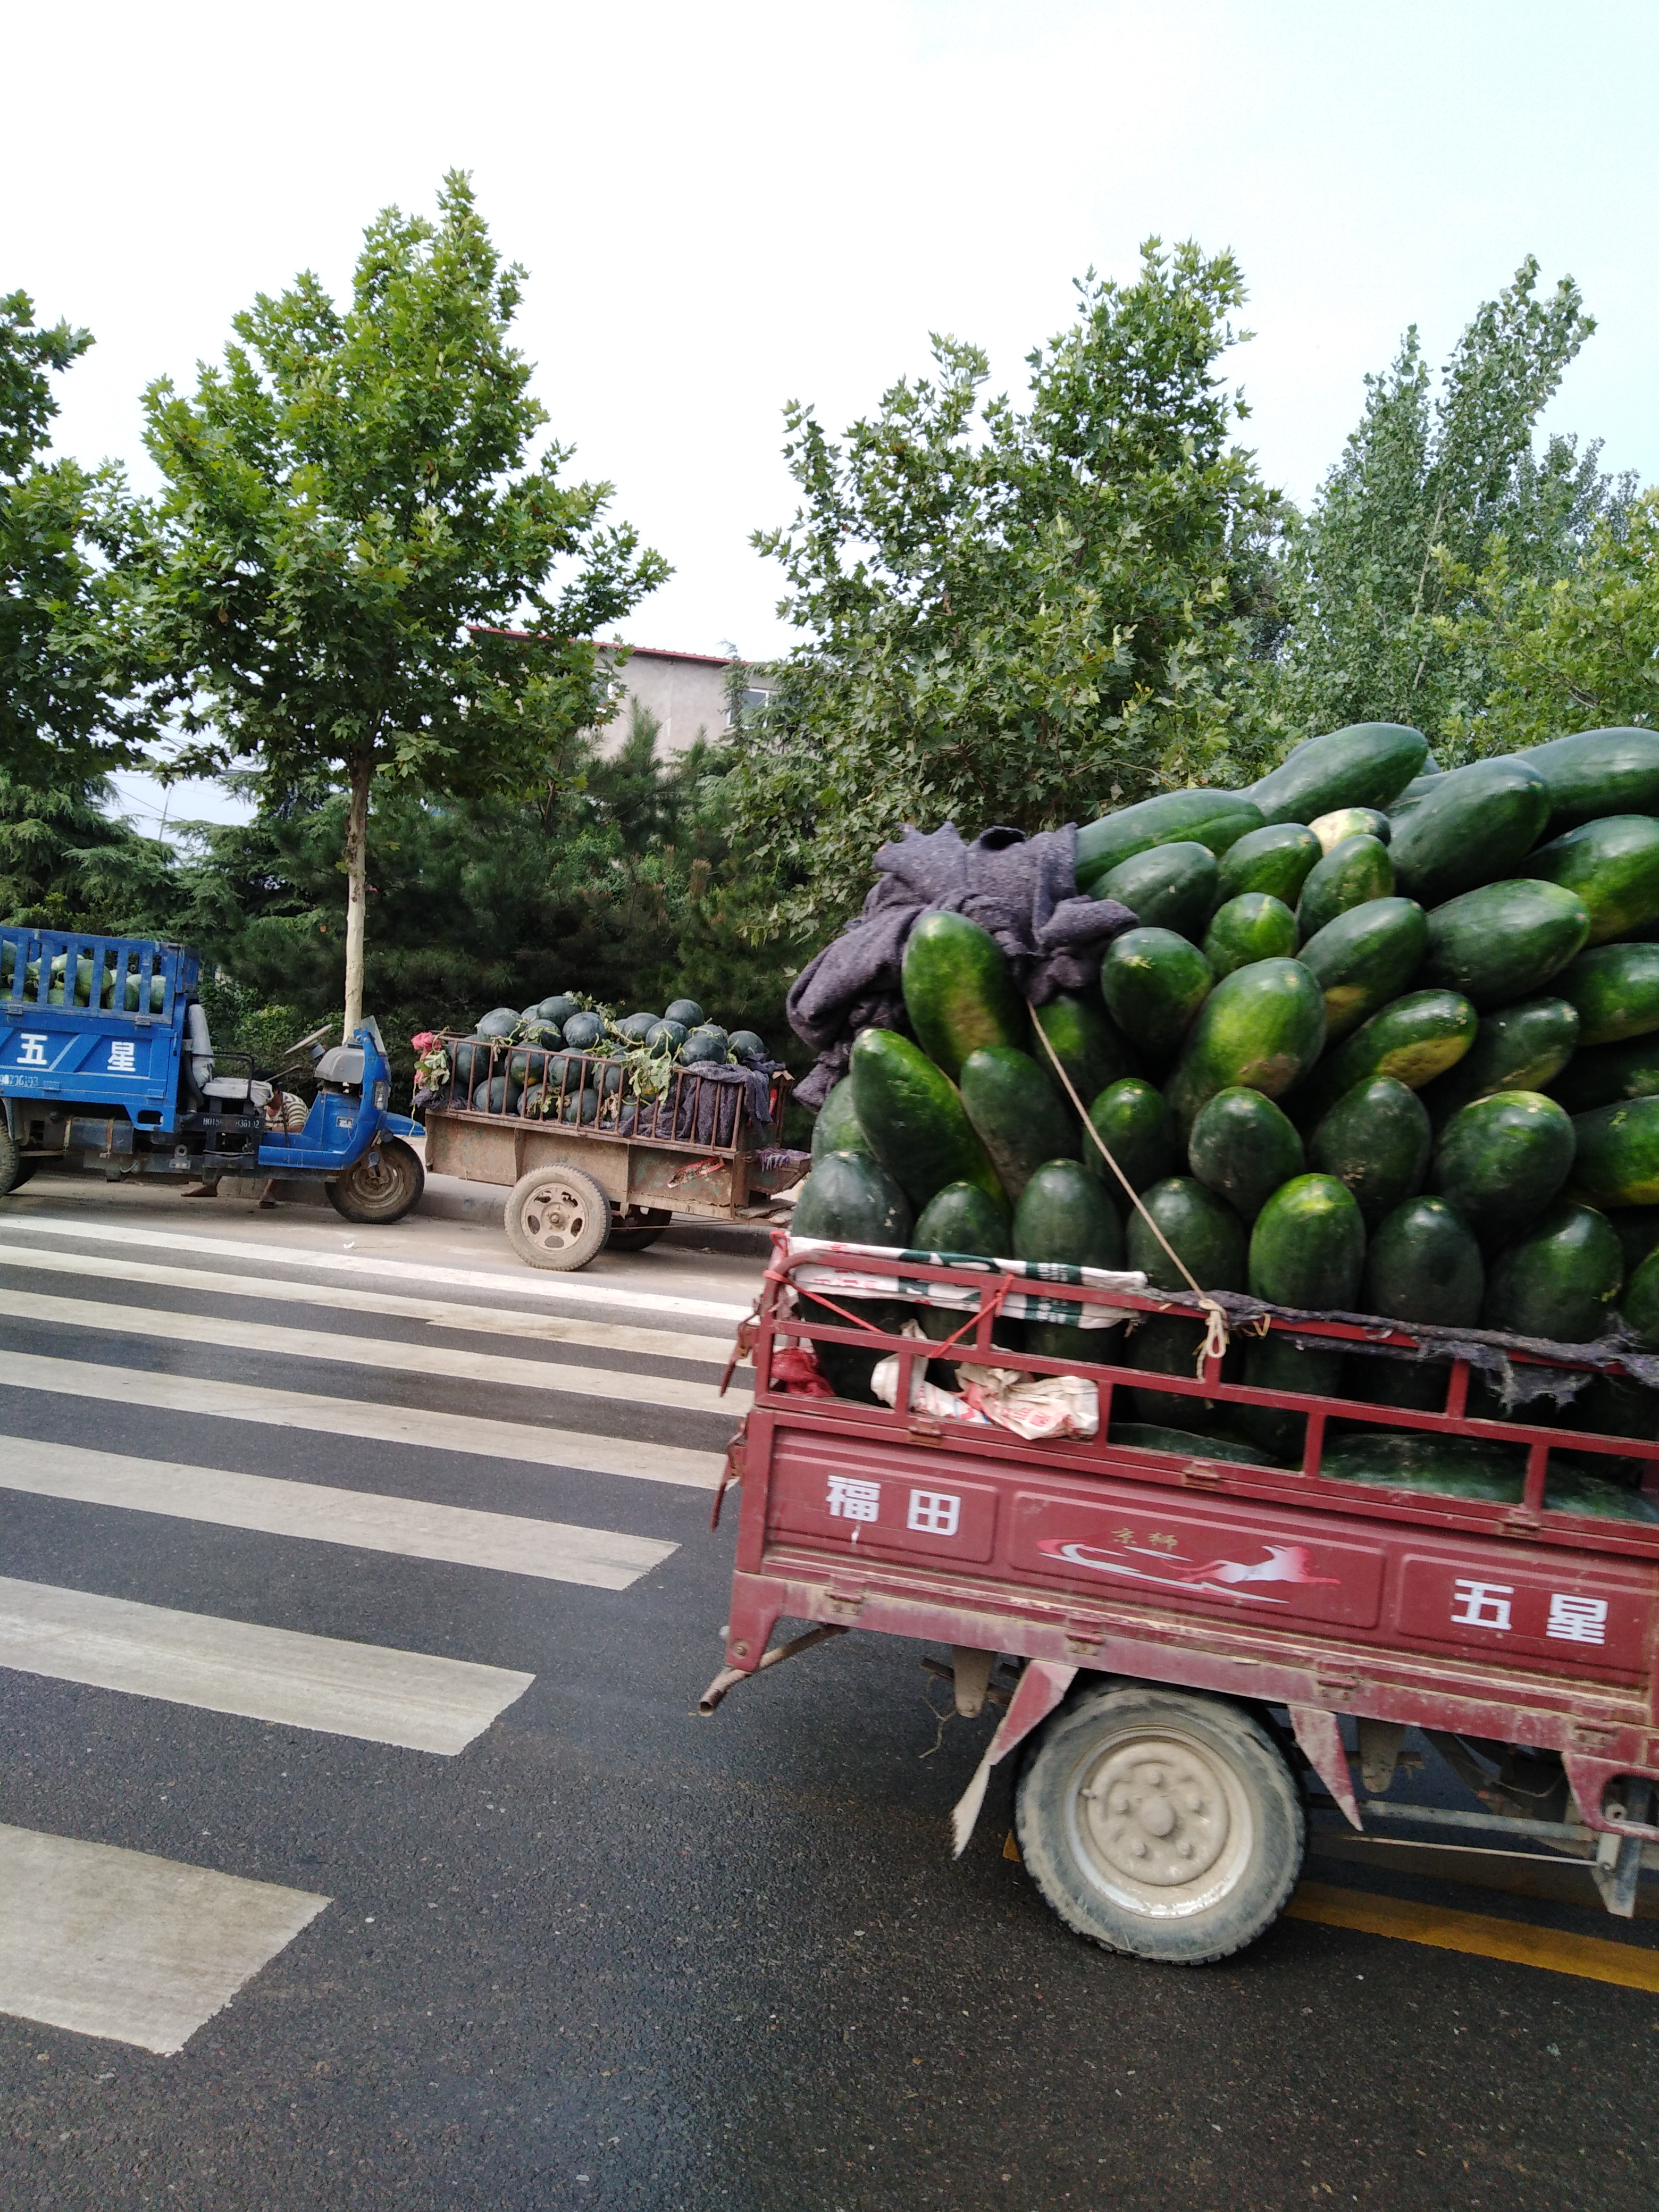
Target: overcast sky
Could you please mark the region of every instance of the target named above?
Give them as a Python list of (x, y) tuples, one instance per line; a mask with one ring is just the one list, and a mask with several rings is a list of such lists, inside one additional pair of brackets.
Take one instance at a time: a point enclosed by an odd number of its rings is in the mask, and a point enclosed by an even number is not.
[(873, 405), (894, 376), (925, 369), (932, 329), (985, 344), (997, 388), (1021, 386), (1024, 354), (1070, 319), (1073, 278), (1089, 266), (1128, 276), (1149, 232), (1236, 251), (1249, 282), (1254, 341), (1232, 356), (1266, 474), (1305, 501), (1358, 416), (1364, 372), (1383, 366), (1413, 319), (1436, 362), (1527, 252), (1579, 280), (1601, 328), (1569, 374), (1551, 422), (1606, 439), (1606, 465), (1659, 477), (1655, 95), (1659, 8), (1608, 0), (911, 0), (534, 7), (504, 12), (341, 0), (214, 7), (158, 3), (5, 11), (6, 131), (0, 137), (0, 285), (92, 329), (99, 343), (64, 382), (59, 444), (87, 460), (118, 455), (143, 484), (140, 390), (220, 351), (234, 311), (307, 264), (343, 293), (364, 223), (386, 203), (426, 210), (446, 167), (469, 168), (497, 242), (530, 271), (519, 331), (556, 434), (677, 569), (624, 632), (638, 643), (761, 655), (784, 646), (776, 574), (747, 542), (793, 507), (780, 452), (782, 403), (810, 398), (833, 428)]

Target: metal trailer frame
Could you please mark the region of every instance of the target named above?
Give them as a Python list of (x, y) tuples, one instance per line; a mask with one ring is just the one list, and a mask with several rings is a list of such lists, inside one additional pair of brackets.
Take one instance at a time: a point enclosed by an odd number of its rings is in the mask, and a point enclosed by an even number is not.
[[(583, 1089), (591, 1071), (596, 1092), (617, 1061), (605, 1056), (443, 1035), (452, 1068), (450, 1085), (426, 1114), (428, 1172), (514, 1187), (528, 1174), (556, 1167), (574, 1168), (589, 1176), (619, 1214), (678, 1215), (754, 1224), (770, 1220), (773, 1194), (801, 1179), (811, 1163), (806, 1154), (778, 1157), (750, 1143), (753, 1127), (742, 1091), (706, 1081), (695, 1066), (676, 1068), (659, 1101), (629, 1102), (621, 1089), (600, 1096), (595, 1119), (591, 1124), (562, 1119), (566, 1103)], [(479, 1085), (505, 1076), (511, 1059), (524, 1056), (529, 1083), (542, 1081), (549, 1059), (565, 1061), (554, 1108), (544, 1118), (477, 1110), (468, 1102)], [(654, 1133), (659, 1126), (672, 1133), (688, 1115), (691, 1127), (718, 1135), (727, 1099), (732, 1108), (727, 1143)], [(779, 1069), (771, 1083), (772, 1127), (777, 1130), (792, 1079)], [(468, 1086), (458, 1085), (453, 1072), (459, 1044), (474, 1047), (474, 1074)], [(638, 1104), (650, 1127), (622, 1130), (622, 1107)], [(580, 1064), (583, 1080), (570, 1081), (571, 1065)], [(487, 1051), (487, 1074), (476, 1073)]]
[[(1640, 1462), (1644, 1492), (1659, 1498), (1659, 1442), (1468, 1414), (1469, 1364), (1455, 1358), (1439, 1412), (1233, 1383), (1212, 1355), (1193, 1376), (1009, 1352), (990, 1340), (1001, 1299), (984, 1271), (842, 1245), (796, 1250), (780, 1235), (758, 1304), (732, 1358), (752, 1352), (755, 1390), (721, 1483), (742, 1485), (724, 1668), (702, 1703), (711, 1712), (738, 1680), (853, 1626), (953, 1646), (959, 1709), (977, 1711), (998, 1654), (1025, 1664), (957, 1820), (957, 1851), (967, 1841), (990, 1768), (1047, 1720), (1090, 1673), (1207, 1692), (1264, 1715), (1286, 1710), (1296, 1744), (1352, 1826), (1365, 1826), (1340, 1724), (1355, 1722), (1365, 1790), (1388, 1789), (1406, 1727), (1420, 1727), (1457, 1763), (1460, 1742), (1559, 1753), (1571, 1794), (1568, 1818), (1540, 1827), (1496, 1790), (1476, 1822), (1591, 1855), (1608, 1909), (1629, 1914), (1641, 1864), (1659, 1863), (1652, 1790), (1659, 1782), (1659, 1522), (1603, 1519), (1552, 1509), (1546, 1495), (1552, 1451)], [(863, 1273), (976, 1291), (979, 1307), (946, 1355), (1036, 1376), (1079, 1373), (1097, 1385), (1100, 1428), (1093, 1439), (1028, 1443), (1000, 1428), (945, 1423), (908, 1410), (915, 1369), (947, 1347), (884, 1332), (818, 1288), (810, 1322), (796, 1310), (795, 1273), (824, 1260)], [(1518, 1502), (1488, 1503), (1328, 1478), (1321, 1468), (1331, 1421), (1524, 1446), (1527, 1474)], [(1125, 1387), (1305, 1415), (1302, 1463), (1291, 1470), (1110, 1443), (1113, 1395)], [(896, 1407), (803, 1394), (798, 1364), (777, 1356), (793, 1343), (854, 1345), (900, 1360)], [(1301, 1340), (1425, 1348), (1408, 1327), (1269, 1316), (1261, 1328)], [(1194, 1301), (1067, 1285), (1051, 1295), (1139, 1316), (1197, 1314)], [(1516, 1365), (1561, 1366), (1514, 1340), (1498, 1340)], [(790, 1644), (768, 1650), (780, 1618), (815, 1624)], [(1487, 1780), (1464, 1752), (1466, 1780)], [(849, 1482), (863, 1518), (847, 1517)], [(1003, 1276), (1004, 1291), (1039, 1286)]]

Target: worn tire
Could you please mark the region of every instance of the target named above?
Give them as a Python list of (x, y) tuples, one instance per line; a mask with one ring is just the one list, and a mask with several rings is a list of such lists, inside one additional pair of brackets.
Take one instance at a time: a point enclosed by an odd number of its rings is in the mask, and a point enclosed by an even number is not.
[(329, 1202), (342, 1217), (356, 1224), (386, 1225), (403, 1218), (418, 1202), (424, 1190), (425, 1171), (418, 1154), (401, 1138), (385, 1139), (378, 1147), (379, 1163), (375, 1164), (373, 1153), (367, 1153), (349, 1171), (325, 1185)]
[(1164, 1963), (1200, 1965), (1231, 1955), (1261, 1935), (1282, 1910), (1299, 1875), (1306, 1838), (1303, 1803), (1284, 1758), (1262, 1725), (1243, 1708), (1219, 1698), (1134, 1683), (1092, 1688), (1067, 1704), (1037, 1735), (1017, 1789), (1017, 1830), (1024, 1862), (1049, 1904), (1069, 1927), (1108, 1948)]
[(9, 1194), (27, 1181), (34, 1170), (36, 1162), (22, 1155), (13, 1134), (3, 1118), (0, 1115), (0, 1196)]
[(607, 1240), (607, 1249), (622, 1251), (636, 1251), (647, 1249), (659, 1240), (672, 1220), (672, 1211), (632, 1206), (624, 1212), (614, 1213)]
[(605, 1247), (610, 1237), (611, 1204), (595, 1181), (583, 1170), (557, 1165), (525, 1175), (510, 1193), (504, 1209), (504, 1225), (508, 1242), (519, 1256), (532, 1267), (555, 1271), (574, 1271), (587, 1265)]

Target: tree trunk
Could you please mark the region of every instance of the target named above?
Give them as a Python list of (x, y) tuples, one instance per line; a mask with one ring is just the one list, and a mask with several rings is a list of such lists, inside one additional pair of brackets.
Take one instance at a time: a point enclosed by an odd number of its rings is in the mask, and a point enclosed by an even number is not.
[(369, 791), (374, 770), (373, 757), (365, 756), (352, 762), (345, 856), (348, 889), (343, 1042), (349, 1044), (362, 1018), (367, 873), (367, 839)]

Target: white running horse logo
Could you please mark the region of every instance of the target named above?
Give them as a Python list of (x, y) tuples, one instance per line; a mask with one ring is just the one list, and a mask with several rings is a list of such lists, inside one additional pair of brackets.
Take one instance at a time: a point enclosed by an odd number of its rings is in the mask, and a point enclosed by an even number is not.
[(1056, 1537), (1038, 1540), (1037, 1550), (1069, 1565), (1119, 1576), (1166, 1588), (1188, 1590), (1234, 1591), (1243, 1601), (1281, 1605), (1288, 1601), (1238, 1585), (1283, 1583), (1303, 1587), (1341, 1587), (1341, 1577), (1311, 1573), (1308, 1548), (1303, 1545), (1276, 1543), (1262, 1545), (1265, 1557), (1252, 1563), (1218, 1558), (1202, 1566), (1190, 1567), (1182, 1555), (1156, 1552), (1139, 1544), (1122, 1547), (1133, 1556), (1154, 1560), (1163, 1572), (1148, 1571), (1119, 1553), (1071, 1539)]

